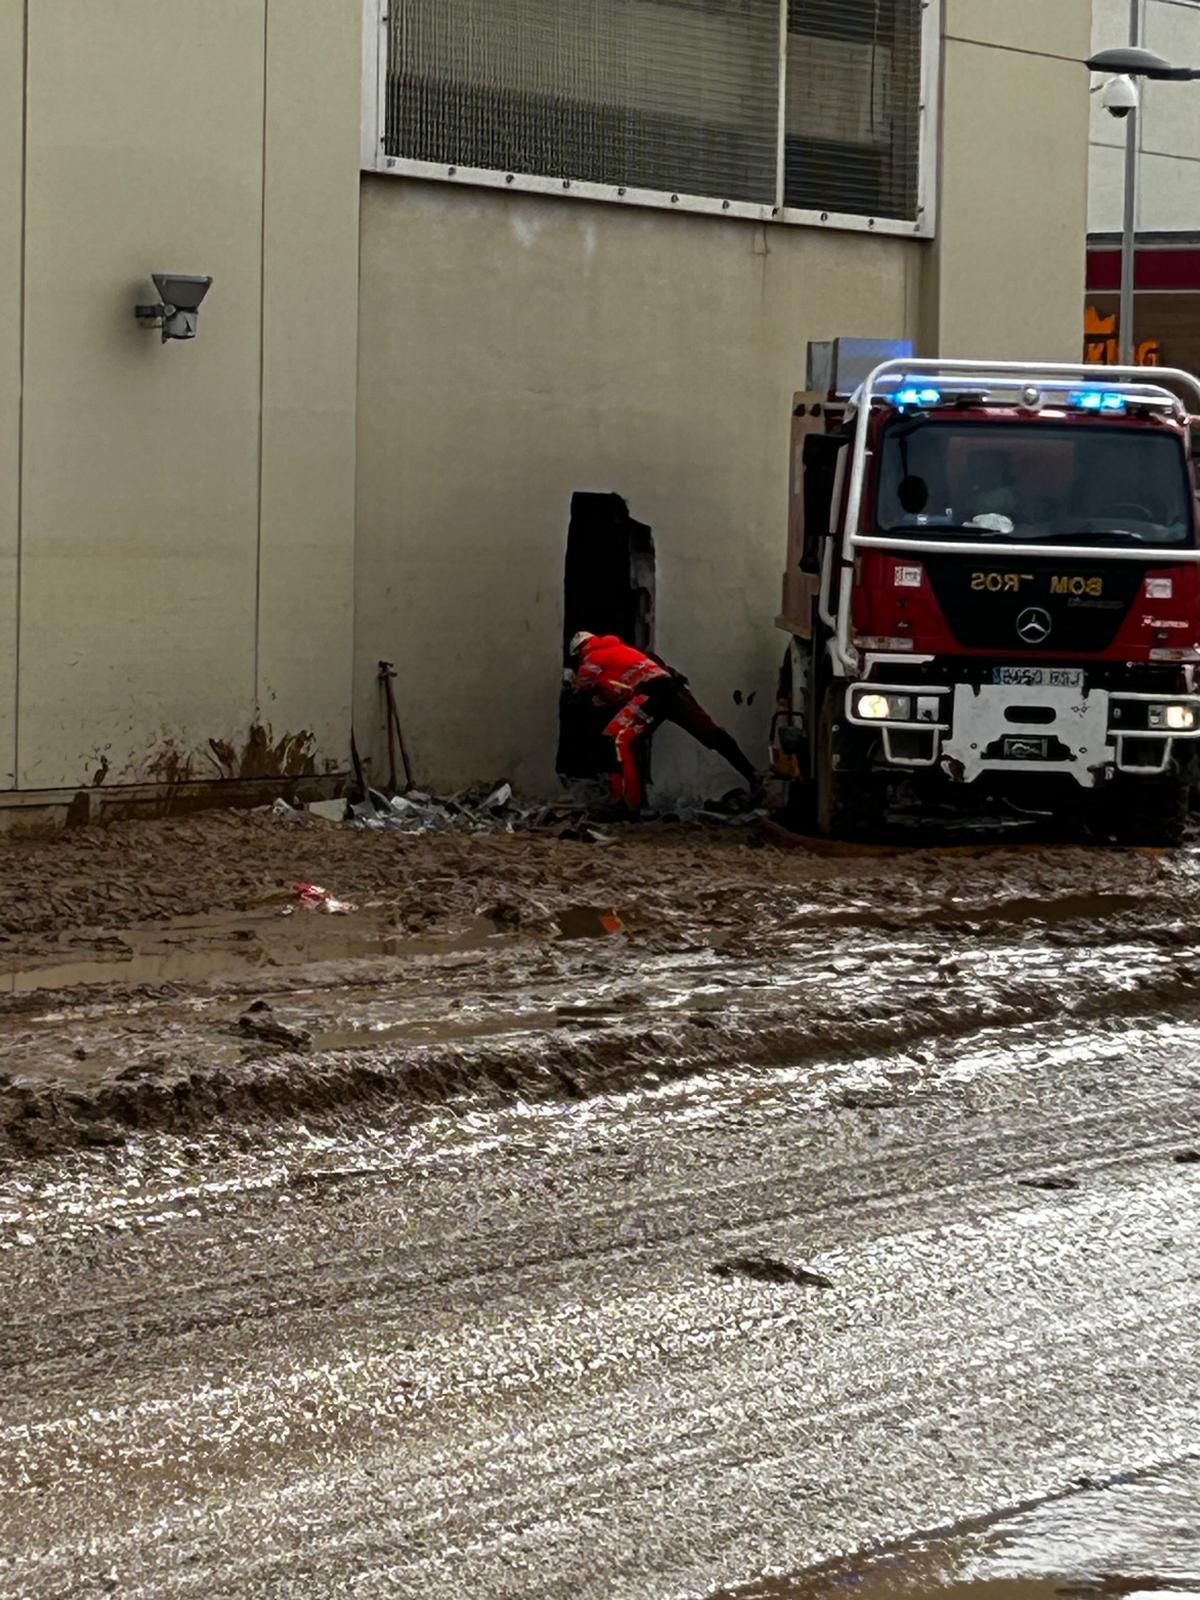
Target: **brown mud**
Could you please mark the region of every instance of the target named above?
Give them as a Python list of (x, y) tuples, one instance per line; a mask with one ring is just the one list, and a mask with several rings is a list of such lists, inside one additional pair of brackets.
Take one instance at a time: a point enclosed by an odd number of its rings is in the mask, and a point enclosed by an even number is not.
[[(1200, 1010), (1200, 924), (1193, 915), (1200, 865), (1193, 856), (1046, 847), (832, 858), (780, 851), (754, 832), (632, 829), (601, 846), (518, 834), (409, 838), (360, 834), (325, 822), (240, 813), (153, 825), (134, 825), (0, 849), (9, 892), (0, 915), (0, 1158), (118, 1142), (131, 1131), (260, 1128), (291, 1118), (328, 1126), (398, 1108), (412, 1113), (465, 1098), (481, 1104), (583, 1098), (704, 1075), (724, 1065), (763, 1070), (894, 1053), (987, 1029), (1074, 1020), (1102, 1030), (1130, 1017)], [(355, 909), (334, 917), (299, 906), (296, 883), (318, 882)], [(899, 1090), (896, 1081), (841, 1089), (843, 1106), (883, 1109)], [(239, 1015), (256, 999), (280, 1019), (271, 1037), (238, 1026)], [(908, 1092), (920, 1092), (920, 1069), (908, 1073)]]
[[(136, 826), (0, 848), (7, 891), (0, 921), (0, 1600), (284, 1600), (350, 1593), (364, 1600), (677, 1600), (738, 1591), (807, 1600), (844, 1593), (1048, 1600), (1053, 1586), (1095, 1581), (1189, 1590), (1195, 1480), (1168, 1477), (1200, 1439), (1200, 1045), (1200, 856), (1037, 846), (819, 855), (744, 827), (616, 831), (604, 845), (522, 834), (396, 838), (254, 813)], [(344, 915), (300, 907), (302, 881), (355, 906)], [(1082, 1518), (1060, 1537), (1037, 1516), (1076, 1498)], [(1107, 1501), (1133, 1475), (1162, 1493)]]

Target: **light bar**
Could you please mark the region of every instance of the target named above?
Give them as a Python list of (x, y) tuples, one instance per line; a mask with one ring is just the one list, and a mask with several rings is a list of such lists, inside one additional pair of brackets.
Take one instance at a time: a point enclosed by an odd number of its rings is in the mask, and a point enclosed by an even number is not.
[(940, 390), (930, 387), (908, 387), (898, 391), (895, 397), (896, 403), (901, 409), (909, 406), (920, 407), (938, 405), (941, 401), (942, 395)]
[(1068, 406), (1075, 409), (1105, 413), (1122, 413), (1126, 410), (1127, 398), (1123, 393), (1098, 390), (1075, 390), (1068, 393)]

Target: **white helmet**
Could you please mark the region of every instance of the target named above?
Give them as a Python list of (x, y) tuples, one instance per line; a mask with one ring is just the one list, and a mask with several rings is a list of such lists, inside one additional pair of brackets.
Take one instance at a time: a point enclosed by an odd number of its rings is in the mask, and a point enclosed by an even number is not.
[(570, 640), (568, 653), (572, 659), (578, 656), (585, 642), (596, 636), (592, 633), (587, 631), (578, 631)]

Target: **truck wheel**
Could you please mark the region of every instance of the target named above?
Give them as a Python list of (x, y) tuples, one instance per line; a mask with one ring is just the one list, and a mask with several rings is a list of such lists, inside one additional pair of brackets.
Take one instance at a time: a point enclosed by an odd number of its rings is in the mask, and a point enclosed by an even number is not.
[(851, 840), (869, 839), (883, 830), (887, 795), (887, 781), (873, 773), (840, 769), (834, 760), (839, 753), (838, 709), (833, 694), (824, 698), (818, 722), (814, 782), (815, 820), (818, 834), (824, 837)]
[(1174, 848), (1182, 844), (1190, 806), (1190, 784), (1175, 774), (1154, 777), (1117, 779), (1104, 791), (1101, 801), (1101, 830), (1108, 837), (1123, 845)]

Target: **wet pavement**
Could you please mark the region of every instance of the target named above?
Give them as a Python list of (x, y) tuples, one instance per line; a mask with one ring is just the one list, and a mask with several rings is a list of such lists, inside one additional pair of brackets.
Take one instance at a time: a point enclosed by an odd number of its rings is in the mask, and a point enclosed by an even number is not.
[(894, 1550), (795, 1578), (768, 1579), (711, 1597), (715, 1600), (928, 1600), (1100, 1600), (1104, 1597), (1153, 1600), (1200, 1595), (1200, 1463), (1194, 1458), (1171, 1468), (1073, 1490), (951, 1538), (918, 1540)]
[[(942, 1594), (992, 1600), (1200, 1589), (1197, 1451), (1200, 1445), (1200, 1001), (1199, 854), (1001, 848), (829, 858), (741, 836), (632, 835), (604, 848), (503, 838), (394, 841), (246, 819), (120, 830), (63, 849), (8, 847), (7, 880), (35, 903), (12, 908), (0, 971), (0, 1595), (634, 1597)], [(295, 882), (320, 882), (358, 907), (346, 917), (296, 909)], [(95, 916), (94, 883), (115, 883), (109, 918)]]

